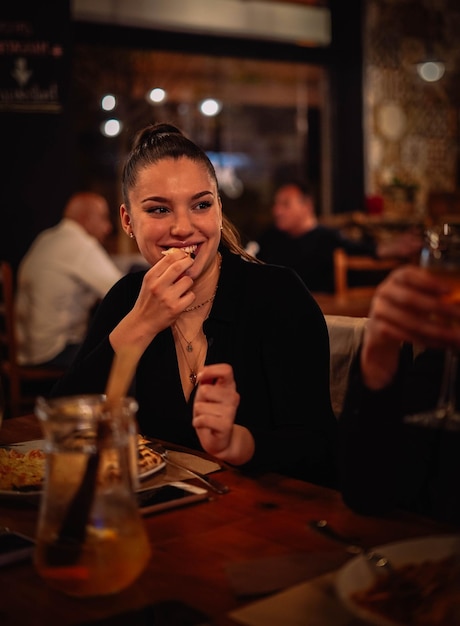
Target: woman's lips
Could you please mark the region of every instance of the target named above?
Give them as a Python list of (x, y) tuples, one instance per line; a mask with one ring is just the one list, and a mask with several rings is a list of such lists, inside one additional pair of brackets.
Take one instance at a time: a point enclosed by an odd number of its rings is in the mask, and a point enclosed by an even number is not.
[(179, 248), (175, 247), (172, 247), (162, 252), (163, 255), (171, 254), (175, 250), (179, 250), (183, 251), (187, 254), (193, 259), (196, 257), (195, 253), (198, 247), (197, 245), (192, 245), (188, 246)]

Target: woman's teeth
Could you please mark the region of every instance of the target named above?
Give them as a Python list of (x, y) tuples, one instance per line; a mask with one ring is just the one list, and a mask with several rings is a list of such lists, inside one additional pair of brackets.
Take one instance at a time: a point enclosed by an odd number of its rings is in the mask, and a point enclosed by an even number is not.
[(195, 254), (194, 254), (197, 248), (196, 244), (191, 246), (188, 246), (181, 249), (184, 251), (188, 254), (194, 258)]
[(165, 255), (172, 253), (175, 250), (181, 250), (188, 254), (191, 258), (195, 259), (195, 253), (197, 249), (198, 245), (193, 245), (185, 247), (182, 248), (178, 248), (172, 247), (162, 252)]

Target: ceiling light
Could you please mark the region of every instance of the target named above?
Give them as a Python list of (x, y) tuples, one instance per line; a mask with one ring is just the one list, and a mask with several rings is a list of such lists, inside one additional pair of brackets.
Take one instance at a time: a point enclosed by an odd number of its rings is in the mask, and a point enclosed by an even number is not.
[(206, 116), (210, 116), (211, 117), (216, 115), (220, 112), (222, 108), (222, 104), (217, 100), (213, 98), (209, 98), (204, 100), (200, 103), (199, 108), (202, 114)]
[(101, 108), (106, 111), (108, 111), (113, 110), (116, 106), (116, 100), (115, 96), (108, 94), (102, 98), (101, 103)]
[(118, 135), (121, 131), (122, 126), (119, 120), (115, 119), (109, 119), (101, 124), (101, 131), (104, 136), (109, 137), (114, 137)]
[(164, 89), (160, 88), (153, 88), (148, 94), (147, 98), (149, 102), (154, 104), (158, 104), (164, 101), (166, 97), (166, 92)]
[(422, 63), (417, 64), (417, 71), (420, 77), (427, 82), (435, 82), (441, 79), (445, 72), (445, 66), (443, 62), (439, 61), (427, 61)]

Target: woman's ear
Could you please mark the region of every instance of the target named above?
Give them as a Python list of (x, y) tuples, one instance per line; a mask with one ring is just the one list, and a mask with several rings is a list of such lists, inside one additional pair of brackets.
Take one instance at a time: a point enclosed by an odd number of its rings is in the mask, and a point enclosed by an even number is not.
[(132, 238), (134, 237), (131, 222), (131, 218), (124, 204), (120, 205), (120, 219), (122, 227), (126, 234)]

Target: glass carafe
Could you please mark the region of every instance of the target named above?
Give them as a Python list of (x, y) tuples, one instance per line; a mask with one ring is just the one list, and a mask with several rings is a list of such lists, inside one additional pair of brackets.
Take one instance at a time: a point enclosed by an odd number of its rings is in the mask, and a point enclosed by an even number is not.
[(73, 596), (96, 596), (116, 593), (129, 586), (145, 569), (151, 554), (150, 546), (135, 494), (137, 483), (137, 432), (135, 417), (138, 406), (133, 398), (125, 398), (117, 407), (107, 409), (102, 395), (87, 395), (46, 400), (39, 397), (36, 404), (36, 414), (41, 421), (45, 440), (46, 464), (44, 490), (41, 498), (34, 559), (35, 566), (40, 576), (52, 587)]

